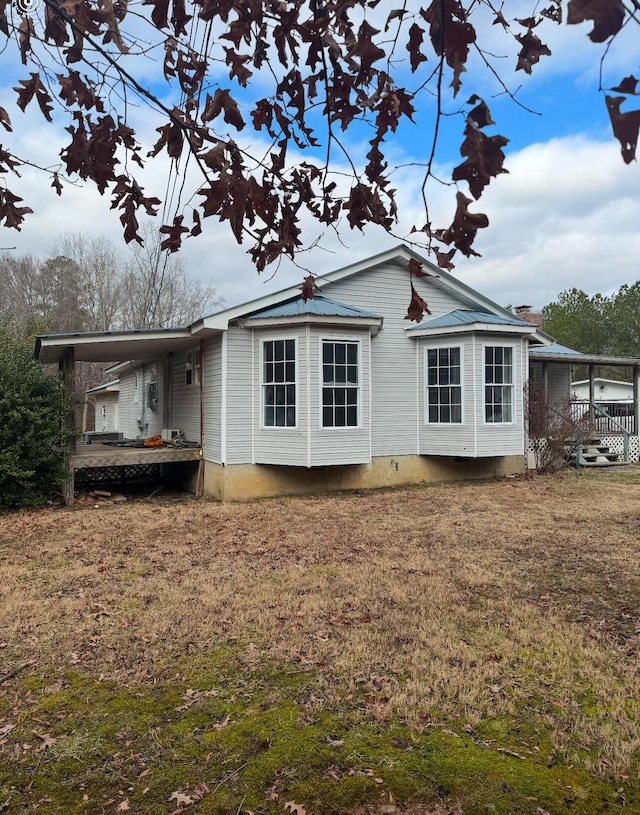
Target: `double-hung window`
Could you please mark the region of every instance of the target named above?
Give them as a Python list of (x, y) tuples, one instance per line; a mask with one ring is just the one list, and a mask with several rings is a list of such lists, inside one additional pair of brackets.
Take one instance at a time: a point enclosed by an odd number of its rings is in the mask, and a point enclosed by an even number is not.
[(201, 358), (200, 349), (193, 349), (185, 352), (185, 386), (195, 386), (200, 384), (201, 362)]
[(484, 352), (485, 408), (485, 421), (490, 424), (513, 423), (513, 405), (514, 395), (513, 372), (513, 347), (485, 346)]
[(322, 340), (322, 428), (357, 427), (359, 420), (358, 414), (359, 402), (359, 350), (357, 342)]
[(438, 423), (457, 424), (462, 423), (461, 349), (457, 347), (428, 349), (426, 370), (427, 380), (427, 423)]
[(296, 427), (296, 344), (294, 339), (263, 341), (263, 423), (265, 427)]

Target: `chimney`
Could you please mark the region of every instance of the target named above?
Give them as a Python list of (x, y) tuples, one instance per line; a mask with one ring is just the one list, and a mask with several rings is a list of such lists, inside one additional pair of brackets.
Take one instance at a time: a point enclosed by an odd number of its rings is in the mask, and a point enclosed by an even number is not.
[(528, 305), (515, 306), (515, 314), (522, 320), (537, 326), (538, 328), (542, 327), (543, 318), (541, 313), (531, 311), (532, 306)]

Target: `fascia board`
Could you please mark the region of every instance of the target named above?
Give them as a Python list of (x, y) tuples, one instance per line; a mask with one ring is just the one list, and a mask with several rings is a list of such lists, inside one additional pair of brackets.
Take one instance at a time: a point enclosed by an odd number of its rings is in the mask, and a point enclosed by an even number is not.
[(354, 328), (369, 328), (375, 336), (382, 328), (383, 320), (374, 318), (305, 314), (285, 317), (274, 317), (239, 319), (238, 323), (241, 327), (250, 328), (259, 328), (282, 327), (302, 325), (338, 326)]
[(482, 333), (512, 334), (521, 335), (533, 334), (534, 329), (533, 325), (530, 329), (524, 326), (509, 326), (484, 323), (473, 323), (475, 324), (444, 327), (439, 327), (430, 328), (426, 326), (419, 330), (409, 328), (405, 330), (405, 334), (410, 337), (422, 337), (426, 336), (433, 337), (444, 335)]

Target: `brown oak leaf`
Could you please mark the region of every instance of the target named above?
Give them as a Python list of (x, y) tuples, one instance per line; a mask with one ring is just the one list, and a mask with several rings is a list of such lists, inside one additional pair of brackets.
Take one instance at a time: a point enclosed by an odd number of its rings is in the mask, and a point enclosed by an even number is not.
[(194, 802), (191, 796), (185, 794), (178, 791), (174, 791), (170, 797), (169, 801), (175, 800), (179, 807), (192, 805)]
[(617, 34), (622, 27), (625, 16), (625, 10), (622, 0), (569, 0), (568, 9), (567, 24), (577, 24), (590, 19), (594, 24), (594, 28), (588, 35), (593, 42), (604, 42), (611, 36)]
[(611, 97), (605, 94), (605, 99), (610, 118), (612, 125), (614, 135), (620, 143), (623, 160), (628, 164), (635, 159), (638, 139), (640, 128), (640, 110), (634, 110), (623, 112), (620, 109), (621, 104), (625, 101), (625, 97)]

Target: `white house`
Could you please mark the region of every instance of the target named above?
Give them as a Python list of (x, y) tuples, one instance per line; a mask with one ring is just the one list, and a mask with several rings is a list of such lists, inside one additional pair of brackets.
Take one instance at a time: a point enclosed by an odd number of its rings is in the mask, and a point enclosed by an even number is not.
[[(317, 279), (318, 295), (305, 301), (298, 286), (222, 311), (180, 329), (40, 336), (36, 352), (43, 362), (57, 362), (70, 371), (74, 360), (117, 361), (107, 373), (119, 379), (119, 429), (126, 438), (142, 438), (173, 429), (200, 446), (198, 490), (221, 499), (503, 475), (524, 471), (526, 445), (524, 387), (529, 378), (529, 349), (551, 346), (553, 341), (535, 325), (521, 319), (405, 247), (401, 246), (342, 268)], [(432, 313), (416, 324), (406, 319), (412, 285)], [(417, 260), (428, 273), (424, 278), (410, 274)]]
[(86, 396), (87, 400), (92, 400), (95, 408), (94, 431), (98, 433), (112, 433), (118, 431), (119, 391), (119, 380), (115, 379), (108, 382), (92, 388), (86, 391)]
[[(594, 385), (594, 393), (595, 401), (600, 403), (633, 402), (634, 390), (633, 382), (616, 380), (598, 377), (594, 377), (593, 381)], [(571, 389), (577, 401), (586, 401), (590, 399), (590, 379), (575, 381), (571, 383)]]

